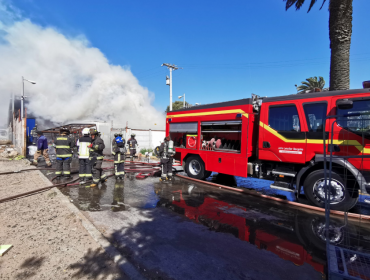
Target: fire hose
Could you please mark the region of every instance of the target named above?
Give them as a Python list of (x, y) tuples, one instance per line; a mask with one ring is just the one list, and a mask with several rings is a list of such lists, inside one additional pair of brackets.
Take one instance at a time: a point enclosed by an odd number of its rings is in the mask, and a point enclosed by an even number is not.
[[(126, 166), (130, 168), (125, 168), (125, 173), (140, 173), (135, 177), (138, 179), (144, 179), (148, 177), (148, 176), (152, 176), (162, 168), (159, 167), (159, 163), (150, 163), (140, 162), (128, 161)], [(79, 179), (77, 178), (71, 181), (52, 185), (27, 192), (12, 196), (6, 198), (0, 199), (0, 203), (2, 203), (20, 198), (29, 196), (43, 192), (55, 187), (62, 188), (68, 186), (80, 185), (78, 183), (74, 183)], [(28, 169), (24, 169), (20, 170), (0, 173), (0, 175), (7, 175), (26, 171), (45, 170), (57, 170), (54, 168), (32, 168)], [(101, 168), (104, 170), (110, 170), (115, 168), (113, 167)], [(73, 170), (70, 174), (74, 174), (78, 173), (78, 170)], [(114, 176), (113, 174), (106, 177), (108, 178)], [(103, 161), (108, 161), (112, 162), (115, 160), (107, 160), (109, 159)], [(58, 176), (56, 176), (50, 180), (52, 181)], [(134, 168), (139, 167), (141, 168)]]
[[(78, 179), (78, 178), (68, 182), (62, 183), (45, 187), (41, 188), (31, 191), (8, 197), (6, 198), (0, 199), (0, 203), (2, 203), (20, 198), (21, 198), (36, 194), (46, 191), (55, 187), (61, 188), (69, 186), (74, 186), (79, 185), (79, 183), (75, 183)], [(114, 175), (108, 175), (107, 178), (112, 176)]]
[(0, 175), (7, 175), (11, 174), (18, 173), (26, 171), (44, 170), (53, 170), (53, 171), (57, 169), (53, 168), (31, 168), (29, 169), (24, 169), (16, 171), (12, 171), (0, 173)]

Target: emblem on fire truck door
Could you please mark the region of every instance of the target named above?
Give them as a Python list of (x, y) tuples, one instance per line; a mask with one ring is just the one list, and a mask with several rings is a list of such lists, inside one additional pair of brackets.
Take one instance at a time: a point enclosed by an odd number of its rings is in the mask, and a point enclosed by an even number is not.
[(278, 147), (279, 153), (292, 154), (302, 154), (303, 152), (303, 148), (299, 148), (283, 147), (279, 147), (279, 149)]

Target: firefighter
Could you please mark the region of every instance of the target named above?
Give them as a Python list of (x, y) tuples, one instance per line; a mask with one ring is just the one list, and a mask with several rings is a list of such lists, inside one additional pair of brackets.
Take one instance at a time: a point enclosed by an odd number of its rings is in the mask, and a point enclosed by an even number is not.
[(39, 137), (37, 141), (37, 151), (34, 155), (34, 159), (32, 163), (32, 164), (37, 166), (38, 162), (38, 158), (41, 156), (43, 156), (45, 160), (47, 167), (51, 167), (51, 164), (50, 159), (48, 153), (48, 144), (47, 139), (43, 134), (41, 131), (37, 131), (37, 134)]
[(172, 171), (173, 157), (175, 153), (173, 146), (173, 141), (171, 141), (169, 136), (168, 136), (164, 138), (164, 141), (159, 148), (159, 154), (161, 159), (160, 160), (162, 168), (162, 174), (160, 180), (162, 182), (167, 180), (170, 181), (172, 180)]
[(123, 179), (125, 174), (124, 169), (125, 158), (126, 156), (125, 139), (121, 136), (123, 136), (122, 133), (118, 133), (114, 140), (114, 142), (112, 154), (114, 155), (114, 159), (115, 175), (116, 179)]
[(119, 133), (115, 133), (114, 136), (113, 140), (112, 141), (112, 155), (114, 155), (114, 151), (116, 143), (115, 140), (117, 136), (118, 138)]
[(59, 179), (63, 175), (67, 178), (71, 178), (70, 173), (70, 166), (72, 159), (72, 148), (74, 148), (74, 141), (69, 137), (70, 131), (66, 128), (61, 128), (60, 131), (60, 135), (57, 136), (55, 141), (56, 155), (56, 170), (55, 174), (57, 175), (57, 179)]
[(90, 157), (92, 169), (93, 177), (93, 183), (90, 187), (95, 187), (99, 182), (103, 183), (107, 181), (107, 177), (102, 168), (103, 158), (104, 158), (103, 153), (105, 146), (104, 142), (100, 135), (98, 131), (94, 129), (93, 128), (90, 132), (93, 142), (89, 145), (90, 149)]
[(128, 145), (130, 150), (130, 161), (133, 161), (134, 157), (134, 156), (136, 153), (136, 148), (138, 147), (138, 143), (136, 139), (135, 138), (136, 135), (135, 134), (131, 134), (131, 137), (127, 142)]
[(81, 185), (86, 183), (85, 179), (87, 180), (91, 180), (92, 176), (92, 170), (90, 158), (90, 149), (89, 147), (92, 142), (92, 138), (90, 136), (90, 132), (89, 128), (84, 128), (82, 131), (82, 137), (78, 139), (77, 144), (78, 148), (79, 166), (79, 173), (80, 183)]

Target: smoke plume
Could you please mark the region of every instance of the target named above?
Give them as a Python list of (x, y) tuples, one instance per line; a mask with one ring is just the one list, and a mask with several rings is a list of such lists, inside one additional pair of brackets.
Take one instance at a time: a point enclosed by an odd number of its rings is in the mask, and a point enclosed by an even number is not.
[[(8, 109), (9, 94), (12, 92), (19, 96), (22, 88), (21, 77), (36, 81), (35, 85), (25, 82), (25, 93), (30, 103), (27, 110), (37, 116), (50, 121), (68, 123), (67, 122), (89, 120), (114, 121), (114, 126), (128, 122), (131, 128), (142, 128), (163, 129), (165, 122), (164, 114), (159, 112), (151, 105), (154, 95), (149, 92), (147, 88), (142, 87), (128, 68), (111, 64), (100, 50), (91, 46), (89, 42), (82, 36), (69, 38), (54, 28), (49, 27), (45, 28), (33, 23), (27, 19), (11, 19), (11, 13), (7, 12), (6, 22), (0, 20), (0, 96), (2, 100), (0, 110), (6, 113)], [(4, 15), (4, 8), (0, 2), (0, 7)]]

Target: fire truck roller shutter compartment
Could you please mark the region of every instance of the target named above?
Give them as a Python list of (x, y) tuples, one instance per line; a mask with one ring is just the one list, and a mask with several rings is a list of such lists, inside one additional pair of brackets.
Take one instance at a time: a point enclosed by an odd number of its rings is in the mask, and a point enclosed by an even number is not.
[(203, 122), (201, 124), (202, 142), (201, 149), (205, 150), (209, 150), (227, 152), (236, 153), (240, 153), (241, 146), (241, 142), (242, 122), (241, 120), (231, 121), (225, 121)]
[[(169, 130), (171, 139), (174, 143), (174, 147), (185, 148), (189, 148), (187, 144), (188, 136), (186, 135), (197, 135), (198, 131), (198, 123), (196, 122), (185, 122), (181, 123), (170, 123), (170, 125)], [(196, 148), (196, 144), (193, 148), (194, 149)]]
[(247, 175), (247, 158), (241, 154), (242, 131), (245, 130), (244, 134), (247, 138), (247, 129), (248, 125), (247, 120), (244, 125), (242, 120), (224, 120), (222, 121), (211, 121), (201, 122), (201, 150), (204, 150), (203, 154), (203, 158), (206, 158), (206, 169), (216, 172), (246, 177)]

